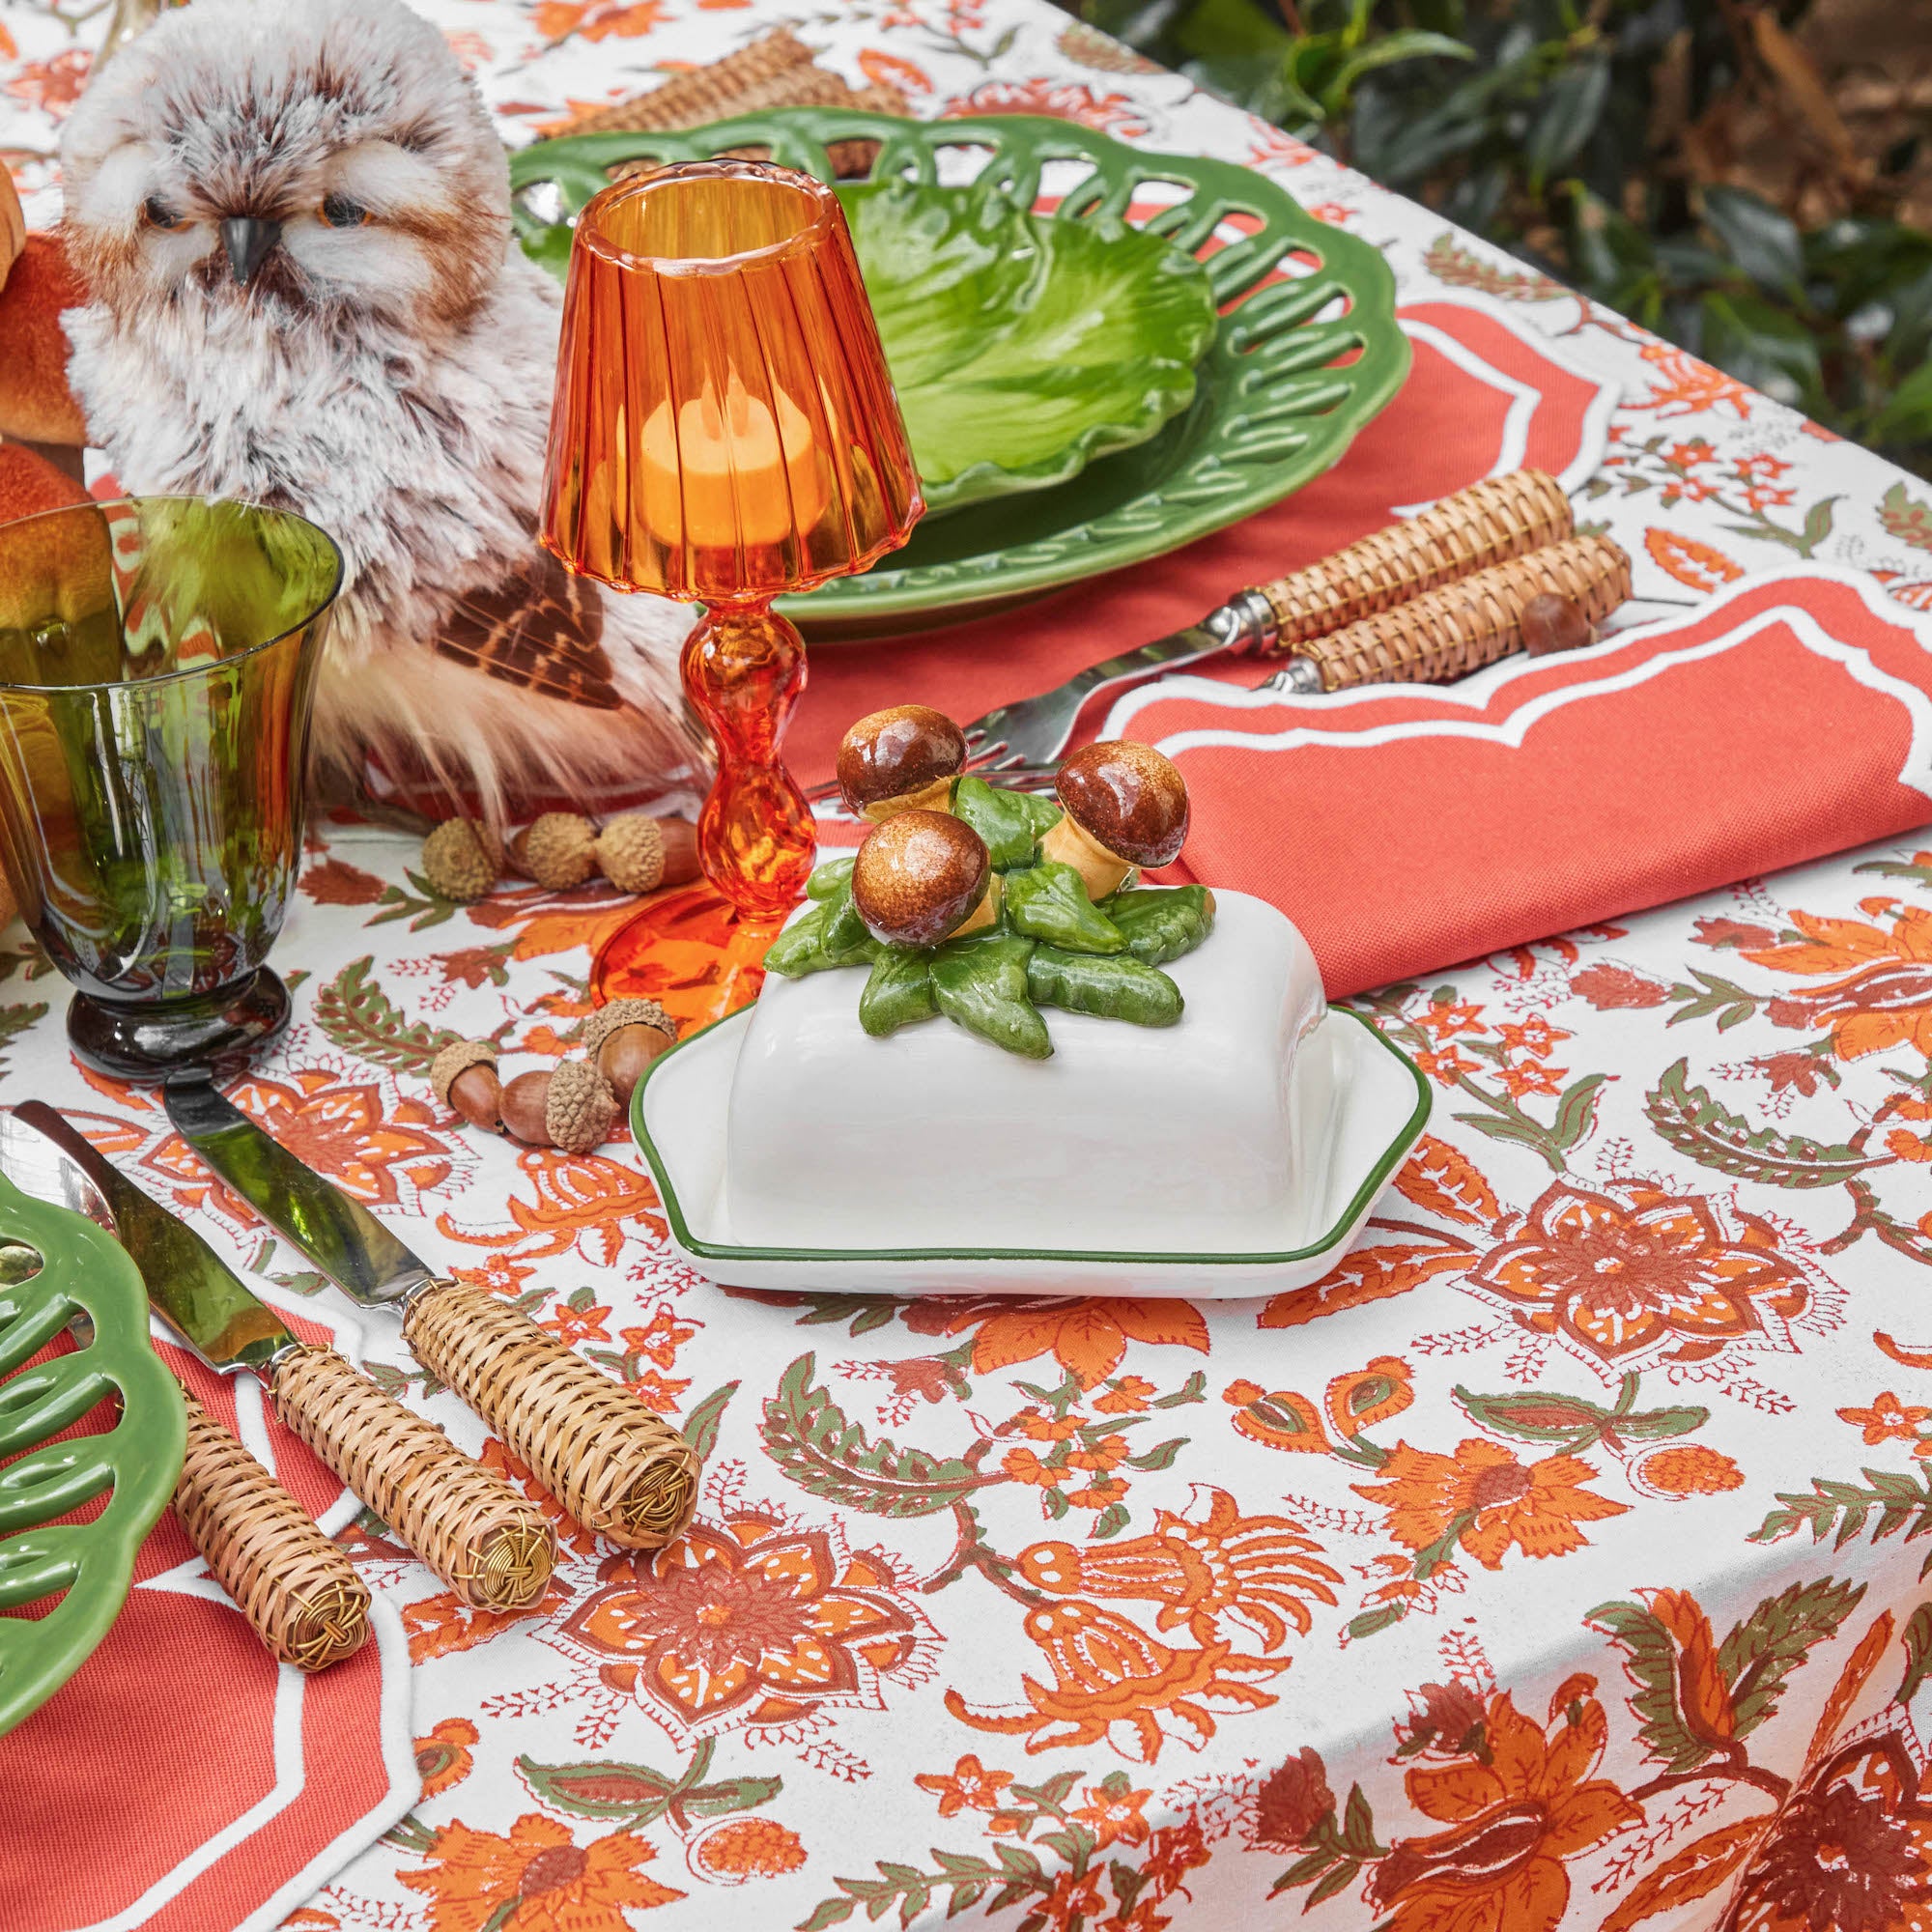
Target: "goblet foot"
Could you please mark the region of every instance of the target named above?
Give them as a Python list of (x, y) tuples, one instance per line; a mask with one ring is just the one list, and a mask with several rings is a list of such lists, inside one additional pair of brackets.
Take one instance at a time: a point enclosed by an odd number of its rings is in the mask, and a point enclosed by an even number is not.
[(291, 1009), (288, 989), (274, 972), (263, 966), (247, 979), (205, 997), (116, 1006), (78, 992), (69, 1006), (68, 1031), (71, 1047), (82, 1064), (110, 1077), (137, 1084), (157, 1084), (175, 1074), (201, 1068), (225, 1075), (238, 1070), (286, 1026)]
[(745, 913), (708, 883), (698, 883), (658, 895), (606, 942), (593, 966), (592, 996), (601, 1004), (626, 997), (651, 998), (665, 1005), (684, 1037), (753, 1001), (763, 981), (762, 955), (784, 923), (784, 914), (764, 918)]

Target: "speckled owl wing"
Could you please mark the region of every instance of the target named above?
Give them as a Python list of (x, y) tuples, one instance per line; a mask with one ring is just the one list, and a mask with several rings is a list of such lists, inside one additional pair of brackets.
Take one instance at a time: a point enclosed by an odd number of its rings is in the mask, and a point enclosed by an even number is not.
[(574, 577), (550, 554), (534, 547), (527, 564), (492, 589), (465, 597), (455, 609), (433, 643), (437, 653), (502, 680), (548, 696), (594, 709), (614, 711), (624, 705), (601, 642), (604, 625), (603, 593), (595, 582)]

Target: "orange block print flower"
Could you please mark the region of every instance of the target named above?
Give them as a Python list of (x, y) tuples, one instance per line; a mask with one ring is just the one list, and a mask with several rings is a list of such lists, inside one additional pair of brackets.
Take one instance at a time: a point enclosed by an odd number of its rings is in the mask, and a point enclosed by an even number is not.
[(1028, 1753), (1106, 1742), (1133, 1761), (1153, 1763), (1165, 1740), (1176, 1736), (1197, 1750), (1217, 1729), (1212, 1713), (1264, 1708), (1276, 1702), (1275, 1696), (1243, 1680), (1270, 1677), (1287, 1667), (1287, 1662), (1233, 1654), (1226, 1642), (1179, 1651), (1151, 1638), (1119, 1613), (1087, 1602), (1069, 1601), (1028, 1611), (1024, 1625), (1026, 1635), (1041, 1649), (1055, 1676), (1051, 1687), (1023, 1675), (1026, 1708), (976, 1712), (955, 1688), (946, 1691), (945, 1704), (954, 1718), (980, 1730), (1025, 1737)]
[(1236, 1624), (1256, 1636), (1266, 1651), (1286, 1642), (1290, 1626), (1305, 1634), (1311, 1625), (1304, 1598), (1332, 1605), (1340, 1574), (1320, 1558), (1321, 1546), (1308, 1538), (1297, 1521), (1280, 1516), (1243, 1516), (1232, 1494), (1218, 1489), (1208, 1491), (1206, 1513), (1198, 1522), (1161, 1508), (1152, 1534), (1086, 1548), (1059, 1541), (1035, 1545), (1021, 1552), (1016, 1565), (1023, 1578), (1052, 1595), (1142, 1600), (1159, 1605), (1154, 1626), (1163, 1633), (1184, 1627), (1197, 1642), (1229, 1637), (1223, 1622)]
[(580, 1848), (564, 1826), (533, 1812), (517, 1820), (506, 1838), (453, 1823), (439, 1833), (422, 1872), (398, 1872), (399, 1883), (430, 1896), (429, 1922), (435, 1932), (630, 1932), (628, 1913), (672, 1902), (686, 1894), (641, 1875), (641, 1867), (655, 1858), (655, 1847), (629, 1832), (619, 1831)]
[(1478, 1437), (1463, 1440), (1453, 1458), (1398, 1444), (1382, 1467), (1383, 1482), (1353, 1486), (1357, 1494), (1387, 1509), (1389, 1534), (1416, 1551), (1456, 1544), (1487, 1567), (1498, 1570), (1511, 1546), (1536, 1557), (1560, 1555), (1584, 1547), (1588, 1540), (1577, 1525), (1627, 1513), (1629, 1507), (1583, 1488), (1599, 1473), (1578, 1456), (1558, 1455), (1525, 1465), (1507, 1448)]
[(1633, 1471), (1638, 1483), (1665, 1495), (1683, 1497), (1722, 1492), (1742, 1487), (1744, 1474), (1732, 1458), (1707, 1446), (1695, 1443), (1666, 1446), (1650, 1453)]
[(727, 1820), (706, 1833), (692, 1849), (692, 1861), (709, 1876), (738, 1883), (753, 1877), (778, 1877), (805, 1864), (807, 1854), (798, 1834), (774, 1819), (754, 1817)]
[(1769, 1222), (1710, 1197), (1669, 1195), (1645, 1182), (1611, 1180), (1600, 1192), (1558, 1179), (1522, 1214), (1504, 1224), (1505, 1238), (1467, 1272), (1468, 1285), (1500, 1303), (1522, 1327), (1557, 1337), (1602, 1362), (1626, 1364), (1647, 1351), (1675, 1362), (1705, 1361), (1738, 1339), (1772, 1333), (1812, 1306), (1815, 1280), (1804, 1263), (1785, 1253)]
[(941, 1305), (938, 1328), (920, 1324), (917, 1310), (907, 1322), (916, 1332), (956, 1334), (978, 1327), (973, 1349), (973, 1368), (980, 1375), (1049, 1355), (1085, 1389), (1092, 1388), (1119, 1368), (1130, 1341), (1188, 1348), (1206, 1353), (1209, 1345), (1206, 1321), (1193, 1304), (1179, 1300), (1091, 1298), (1012, 1300), (978, 1297), (963, 1304)]
[[(1369, 1895), (1378, 1912), (1388, 1912), (1384, 1932), (1553, 1932), (1569, 1904), (1570, 1883), (1564, 1861), (1586, 1851), (1625, 1825), (1640, 1822), (1643, 1813), (1609, 1781), (1591, 1776), (1604, 1753), (1608, 1729), (1600, 1703), (1587, 1696), (1545, 1732), (1516, 1710), (1507, 1692), (1492, 1700), (1486, 1718), (1489, 1763), (1470, 1758), (1411, 1769), (1405, 1779), (1410, 1801), (1424, 1815), (1448, 1827), (1438, 1833), (1402, 1840), (1374, 1867)], [(1587, 1677), (1565, 1687), (1595, 1688)]]
[(422, 1798), (429, 1799), (439, 1795), (469, 1776), (472, 1763), (471, 1747), (478, 1742), (478, 1728), (467, 1719), (453, 1718), (438, 1722), (427, 1736), (414, 1741), (415, 1764), (422, 1781)]
[(952, 1774), (920, 1774), (913, 1778), (916, 1785), (938, 1796), (940, 1816), (950, 1817), (966, 1808), (995, 1812), (1002, 1807), (1001, 1792), (1014, 1780), (1011, 1773), (984, 1768), (975, 1753), (960, 1756)]
[(1118, 1842), (1136, 1847), (1147, 1842), (1151, 1829), (1143, 1815), (1143, 1807), (1151, 1794), (1151, 1790), (1130, 1790), (1124, 1775), (1115, 1774), (1101, 1787), (1088, 1786), (1084, 1793), (1087, 1803), (1068, 1813), (1071, 1817), (1089, 1826), (1094, 1834), (1098, 1850)]
[(1844, 975), (1828, 984), (1781, 996), (1767, 1007), (1767, 1017), (1776, 1025), (1799, 1029), (1829, 1026), (1833, 1053), (1847, 1061), (1907, 1043), (1932, 1061), (1932, 911), (1916, 906), (1898, 911), (1889, 933), (1876, 923), (1793, 912), (1792, 923), (1806, 937), (1801, 942), (1744, 952), (1744, 957), (1758, 965), (1804, 976)]
[(1867, 1408), (1844, 1407), (1836, 1411), (1839, 1419), (1862, 1429), (1862, 1441), (1870, 1447), (1891, 1439), (1916, 1440), (1919, 1426), (1932, 1412), (1928, 1407), (1903, 1405), (1894, 1393), (1888, 1391), (1877, 1396)]
[(654, 1559), (613, 1559), (603, 1568), (601, 1585), (574, 1606), (555, 1636), (597, 1667), (606, 1684), (626, 1688), (682, 1745), (736, 1727), (796, 1726), (838, 1707), (884, 1709), (884, 1683), (917, 1681), (926, 1673), (920, 1657), (932, 1630), (878, 1551), (847, 1552), (838, 1528), (798, 1528), (753, 1511), (721, 1522), (700, 1521)]

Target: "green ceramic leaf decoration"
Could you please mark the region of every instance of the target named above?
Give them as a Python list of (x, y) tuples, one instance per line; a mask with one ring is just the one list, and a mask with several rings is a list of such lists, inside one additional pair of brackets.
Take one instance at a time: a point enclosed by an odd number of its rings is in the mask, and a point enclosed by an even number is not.
[(954, 781), (952, 810), (980, 836), (987, 847), (992, 867), (1001, 872), (1035, 863), (1039, 838), (1063, 814), (1053, 800), (1028, 793), (997, 788), (975, 777), (966, 776)]
[(1005, 1049), (1034, 1059), (1050, 1058), (1053, 1048), (1044, 1021), (1028, 997), (1028, 962), (1035, 946), (1031, 940), (994, 931), (946, 943), (932, 952), (929, 975), (938, 1009), (956, 1024)]
[[(149, 1344), (147, 1296), (139, 1274), (120, 1244), (78, 1214), (29, 1198), (0, 1179), (0, 1734), (21, 1721), (76, 1670), (103, 1636), (126, 1598), (138, 1546), (172, 1495), (185, 1453), (185, 1422), (180, 1388)], [(119, 1419), (104, 1433), (49, 1440), (89, 1414), (105, 1399), (119, 1399)], [(78, 1315), (92, 1325), (87, 1345), (27, 1366)], [(110, 1490), (106, 1504), (90, 1522), (54, 1520)], [(34, 1605), (44, 1614), (3, 1614)], [(66, 1592), (49, 1609), (43, 1600)]]
[(1128, 955), (1108, 957), (1070, 952), (1048, 945), (1037, 946), (1028, 965), (1028, 989), (1034, 1003), (1151, 1027), (1170, 1026), (1179, 1021), (1184, 1004), (1177, 984), (1166, 975)]
[(808, 896), (814, 900), (836, 899), (843, 893), (849, 893), (850, 881), (855, 863), (855, 856), (848, 856), (817, 867), (808, 879), (806, 890)]
[(786, 927), (773, 942), (763, 958), (766, 969), (792, 979), (826, 970), (867, 962), (874, 944), (852, 909), (849, 874), (832, 897), (814, 900), (805, 915)]
[(870, 975), (860, 1000), (859, 1018), (866, 1033), (878, 1038), (903, 1027), (936, 1017), (939, 1009), (930, 979), (931, 953), (925, 950), (881, 944), (877, 949)]
[(1109, 214), (1073, 222), (1020, 210), (990, 180), (963, 188), (881, 181), (838, 186), (930, 511), (1068, 480), (1096, 456), (1142, 442), (1194, 400), (1197, 364), (1215, 333), (1218, 310), (1207, 270), (1189, 254)]
[(1198, 884), (1173, 888), (1143, 888), (1120, 893), (1104, 900), (1104, 911), (1124, 937), (1127, 952), (1148, 966), (1159, 966), (1195, 949), (1211, 933), (1214, 920), (1213, 900), (1208, 889)]
[(1083, 879), (1075, 867), (1055, 862), (1045, 862), (1006, 875), (1006, 920), (1014, 929), (1036, 939), (1075, 952), (1120, 953), (1127, 944), (1120, 928), (1090, 901)]

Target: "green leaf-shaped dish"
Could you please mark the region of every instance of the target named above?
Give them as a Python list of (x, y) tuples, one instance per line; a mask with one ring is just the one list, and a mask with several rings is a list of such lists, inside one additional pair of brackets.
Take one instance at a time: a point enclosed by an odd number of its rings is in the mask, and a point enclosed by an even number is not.
[[(0, 1735), (15, 1725), (49, 1697), (82, 1663), (105, 1634), (127, 1596), (139, 1545), (174, 1492), (185, 1452), (185, 1421), (180, 1387), (150, 1346), (146, 1291), (132, 1261), (114, 1239), (77, 1213), (31, 1199), (0, 1178), (0, 1613), (26, 1609), (27, 1615), (0, 1615)], [(118, 1398), (120, 1416), (109, 1432), (53, 1440), (107, 1398)], [(79, 1348), (26, 1366), (79, 1315), (92, 1326), (91, 1340)], [(90, 1522), (57, 1521), (111, 1489), (107, 1504)]]
[(957, 188), (878, 181), (839, 188), (931, 514), (989, 497), (1065, 482), (1096, 456), (1143, 441), (1193, 401), (1195, 366), (1214, 335), (1218, 313), (1204, 265), (1158, 238), (1112, 217), (1065, 222), (1015, 208), (996, 182)]
[(876, 142), (871, 182), (906, 181), (928, 188), (970, 172), (966, 150), (984, 157), (973, 186), (1026, 213), (1054, 199), (1049, 224), (1127, 223), (1201, 262), (1218, 315), (1212, 338), (1197, 365), (1194, 398), (1140, 442), (1094, 458), (1068, 479), (971, 501), (923, 523), (905, 547), (864, 574), (780, 604), (814, 639), (889, 635), (972, 616), (1159, 555), (1270, 505), (1331, 467), (1400, 388), (1410, 363), (1408, 344), (1396, 320), (1393, 277), (1374, 245), (1313, 218), (1268, 178), (1233, 162), (1140, 150), (1058, 118), (1014, 115), (920, 123), (846, 109), (780, 108), (684, 132), (620, 132), (542, 141), (511, 156), (510, 173), (525, 250), (560, 274), (569, 257), (569, 221), (617, 166), (636, 161), (675, 162), (753, 148), (781, 164), (833, 180), (832, 144)]

